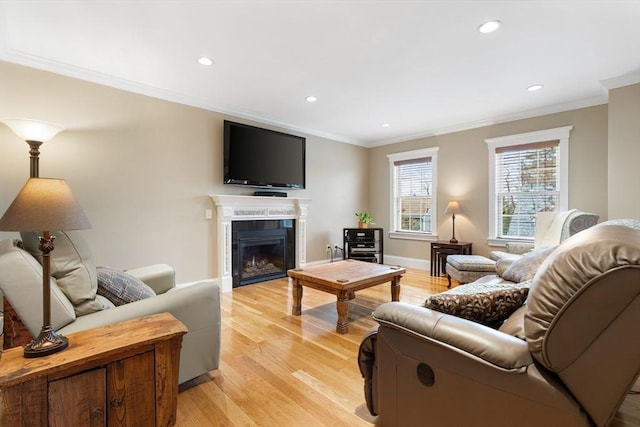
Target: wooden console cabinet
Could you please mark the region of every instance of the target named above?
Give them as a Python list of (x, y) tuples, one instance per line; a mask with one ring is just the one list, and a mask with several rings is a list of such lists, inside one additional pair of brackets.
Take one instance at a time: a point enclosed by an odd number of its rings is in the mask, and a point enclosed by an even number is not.
[(3, 353), (0, 363), (0, 394), (4, 403), (5, 418), (8, 426), (137, 426), (174, 426), (176, 421), (179, 361), (182, 338), (188, 329), (168, 312), (68, 335), (69, 347), (65, 350), (45, 357), (30, 359), (23, 358), (23, 348), (14, 348)]

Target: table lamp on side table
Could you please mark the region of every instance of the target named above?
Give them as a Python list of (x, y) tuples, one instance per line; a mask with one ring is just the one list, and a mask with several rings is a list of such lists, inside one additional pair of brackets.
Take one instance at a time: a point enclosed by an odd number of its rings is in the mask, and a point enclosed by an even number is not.
[(458, 243), (458, 241), (455, 236), (455, 214), (460, 211), (459, 203), (456, 201), (450, 201), (447, 206), (445, 210), (445, 214), (452, 214), (452, 218), (453, 230), (452, 237), (449, 242), (452, 243)]
[(50, 235), (50, 231), (87, 229), (91, 227), (89, 221), (74, 197), (65, 180), (45, 178), (30, 178), (20, 191), (0, 220), (0, 231), (35, 231), (42, 232), (39, 248), (42, 252), (43, 282), (43, 326), (39, 336), (24, 347), (24, 356), (28, 358), (40, 357), (55, 353), (64, 349), (69, 345), (67, 338), (56, 333), (51, 326), (50, 287), (50, 253), (54, 248), (53, 242), (56, 236)]

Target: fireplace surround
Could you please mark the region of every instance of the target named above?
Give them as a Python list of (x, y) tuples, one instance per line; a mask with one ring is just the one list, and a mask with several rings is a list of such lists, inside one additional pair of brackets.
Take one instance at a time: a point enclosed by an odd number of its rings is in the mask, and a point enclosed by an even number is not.
[(216, 207), (216, 235), (217, 275), (222, 292), (229, 292), (234, 288), (233, 271), (233, 222), (243, 222), (239, 229), (246, 228), (245, 221), (275, 221), (292, 220), (290, 224), (293, 232), (293, 249), (294, 260), (287, 260), (292, 268), (303, 268), (306, 264), (306, 230), (307, 210), (311, 199), (301, 198), (281, 197), (240, 196), (232, 195), (210, 195)]

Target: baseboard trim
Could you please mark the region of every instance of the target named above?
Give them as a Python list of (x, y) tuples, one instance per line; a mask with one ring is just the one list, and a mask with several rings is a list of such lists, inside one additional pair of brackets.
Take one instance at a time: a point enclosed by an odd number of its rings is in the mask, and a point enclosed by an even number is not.
[(430, 260), (402, 257), (384, 254), (384, 263), (388, 265), (398, 265), (402, 267), (423, 270), (430, 270)]
[[(427, 271), (430, 270), (430, 260), (394, 256), (392, 255), (384, 255), (384, 264), (389, 265), (397, 265), (402, 267), (423, 270)], [(332, 261), (329, 259), (325, 259), (323, 260), (315, 261), (306, 263), (305, 266), (309, 267), (329, 263)], [(334, 259), (334, 262), (342, 260), (341, 258), (339, 259)]]

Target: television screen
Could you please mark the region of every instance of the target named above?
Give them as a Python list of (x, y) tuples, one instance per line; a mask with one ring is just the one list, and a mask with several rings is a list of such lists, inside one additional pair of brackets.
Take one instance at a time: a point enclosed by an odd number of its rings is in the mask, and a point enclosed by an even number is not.
[(224, 183), (246, 185), (258, 187), (277, 187), (295, 189), (305, 189), (305, 152), (306, 138), (287, 134), (229, 121), (224, 121)]

